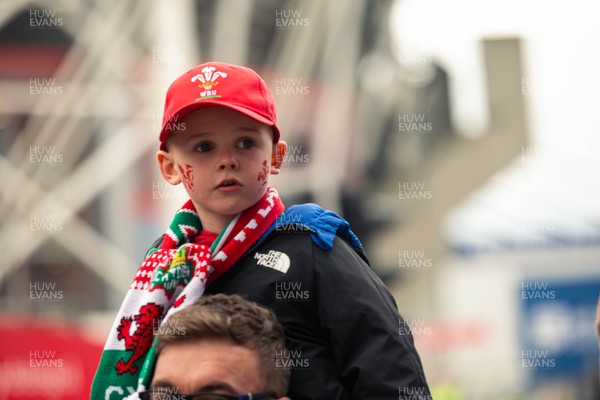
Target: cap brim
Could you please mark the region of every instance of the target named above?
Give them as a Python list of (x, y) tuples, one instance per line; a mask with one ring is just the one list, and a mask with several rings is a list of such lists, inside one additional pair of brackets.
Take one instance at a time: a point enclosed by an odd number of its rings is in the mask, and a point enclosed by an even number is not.
[[(275, 139), (278, 141), (280, 137), (280, 132), (278, 126), (271, 120), (251, 110), (249, 110), (241, 106), (234, 104), (219, 102), (218, 99), (212, 100), (208, 99), (196, 103), (190, 104), (182, 108), (178, 111), (169, 119), (165, 125), (171, 125), (174, 119), (179, 121), (192, 112), (205, 108), (214, 107), (224, 107), (238, 112), (266, 125), (274, 128), (276, 135)], [(168, 138), (171, 130), (163, 127), (160, 133), (159, 138), (161, 145), (161, 149)]]

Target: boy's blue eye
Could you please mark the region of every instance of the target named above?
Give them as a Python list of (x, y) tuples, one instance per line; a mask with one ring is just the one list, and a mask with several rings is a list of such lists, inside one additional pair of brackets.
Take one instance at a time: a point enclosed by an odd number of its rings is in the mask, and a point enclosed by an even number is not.
[(245, 140), (241, 140), (238, 144), (238, 147), (245, 149), (251, 148), (253, 145), (253, 144), (252, 140), (248, 139), (243, 139)]
[(200, 143), (195, 149), (195, 151), (200, 152), (207, 152), (213, 149), (213, 145), (209, 143)]

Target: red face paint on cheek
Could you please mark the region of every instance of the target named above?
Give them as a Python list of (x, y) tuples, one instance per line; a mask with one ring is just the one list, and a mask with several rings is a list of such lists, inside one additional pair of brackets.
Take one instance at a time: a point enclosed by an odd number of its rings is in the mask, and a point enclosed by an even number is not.
[(262, 164), (262, 169), (259, 173), (257, 179), (261, 184), (261, 188), (267, 184), (269, 169), (268, 165), (267, 160), (264, 160)]
[(180, 165), (179, 164), (179, 169), (182, 175), (182, 179), (185, 187), (188, 191), (193, 191), (194, 189), (193, 176), (193, 169), (191, 165), (187, 164), (185, 164), (185, 168)]

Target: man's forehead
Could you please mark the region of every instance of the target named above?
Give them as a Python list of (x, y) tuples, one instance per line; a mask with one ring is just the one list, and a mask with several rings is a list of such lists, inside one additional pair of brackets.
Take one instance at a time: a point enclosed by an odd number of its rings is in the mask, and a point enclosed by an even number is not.
[(257, 351), (237, 344), (233, 341), (220, 339), (210, 340), (202, 340), (167, 344), (159, 354), (152, 386), (177, 387), (187, 392), (179, 394), (187, 394), (192, 392), (216, 390), (233, 393), (250, 392), (262, 389), (259, 357)]
[(189, 394), (201, 392), (223, 392), (233, 394), (239, 393), (237, 389), (227, 382), (221, 380), (215, 379), (215, 380), (194, 385), (192, 382), (191, 386), (186, 391), (186, 393), (180, 391), (178, 386), (172, 382), (168, 380), (164, 379), (160, 379), (152, 382), (151, 389), (169, 388), (173, 394)]

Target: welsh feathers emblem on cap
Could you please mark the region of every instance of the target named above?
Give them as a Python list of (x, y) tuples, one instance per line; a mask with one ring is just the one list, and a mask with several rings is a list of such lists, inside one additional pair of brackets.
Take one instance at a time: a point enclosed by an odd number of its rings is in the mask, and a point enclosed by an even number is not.
[(227, 77), (227, 73), (216, 71), (216, 68), (212, 66), (207, 66), (202, 69), (203, 74), (197, 74), (191, 78), (191, 82), (201, 81), (201, 83), (197, 87), (201, 88), (200, 97), (195, 100), (198, 101), (211, 98), (220, 98), (221, 96), (217, 94), (217, 90), (214, 88), (220, 83), (216, 80), (220, 77), (225, 78)]

